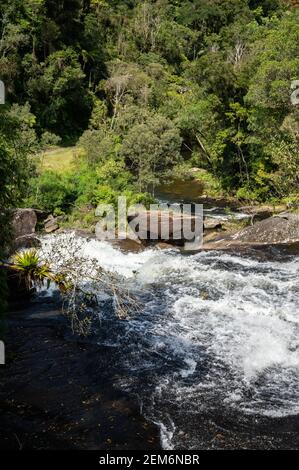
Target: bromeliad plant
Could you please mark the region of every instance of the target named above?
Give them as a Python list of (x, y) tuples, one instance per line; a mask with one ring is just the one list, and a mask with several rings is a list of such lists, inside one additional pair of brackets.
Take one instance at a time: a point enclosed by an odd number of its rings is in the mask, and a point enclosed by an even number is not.
[(0, 267), (4, 267), (13, 275), (19, 277), (21, 285), (30, 293), (37, 289), (54, 282), (60, 291), (62, 300), (62, 312), (70, 321), (73, 332), (82, 336), (88, 335), (91, 331), (93, 322), (98, 316), (101, 310), (101, 305), (98, 301), (98, 294), (107, 293), (112, 301), (116, 315), (120, 319), (125, 319), (140, 311), (140, 304), (128, 288), (121, 277), (105, 270), (97, 260), (85, 258), (80, 255), (82, 240), (76, 238), (74, 234), (64, 234), (56, 237), (56, 240), (42, 250), (33, 249), (16, 252), (9, 262), (0, 262)]
[(26, 288), (30, 291), (36, 288), (41, 288), (46, 283), (48, 288), (51, 282), (53, 282), (58, 286), (61, 291), (65, 292), (69, 287), (63, 274), (57, 274), (52, 271), (48, 264), (41, 262), (39, 255), (35, 249), (31, 249), (25, 251), (17, 252), (12, 258), (11, 262), (5, 265), (11, 270), (19, 274), (21, 281), (24, 281)]

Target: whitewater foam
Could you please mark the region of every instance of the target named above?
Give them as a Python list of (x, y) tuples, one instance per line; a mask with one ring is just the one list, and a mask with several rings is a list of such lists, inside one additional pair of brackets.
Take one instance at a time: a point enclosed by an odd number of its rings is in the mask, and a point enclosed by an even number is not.
[[(106, 242), (80, 240), (80, 254), (91, 263), (95, 258), (106, 269), (124, 276), (144, 302), (144, 310), (140, 316), (127, 323), (125, 338), (120, 346), (123, 350), (123, 364), (130, 379), (122, 381), (134, 388), (134, 382), (144, 403), (145, 413), (154, 421), (159, 422), (165, 449), (177, 445), (179, 428), (176, 424), (178, 413), (197, 413), (204, 408), (222, 406), (245, 413), (269, 416), (284, 416), (299, 413), (299, 262), (295, 257), (284, 261), (265, 261), (218, 252), (205, 252), (186, 257), (176, 250), (162, 251), (152, 248), (139, 253), (125, 253)], [(54, 236), (43, 239), (43, 246), (50, 253)], [(196, 446), (196, 435), (191, 444)]]

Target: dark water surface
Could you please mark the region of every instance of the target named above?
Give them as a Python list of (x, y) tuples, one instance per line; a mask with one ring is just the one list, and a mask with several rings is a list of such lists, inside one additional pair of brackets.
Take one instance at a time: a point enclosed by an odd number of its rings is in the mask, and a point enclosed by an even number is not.
[(168, 201), (175, 202), (197, 202), (203, 194), (204, 186), (200, 181), (196, 180), (185, 180), (177, 179), (172, 182), (167, 184), (164, 184), (158, 187), (155, 194), (157, 198), (167, 199)]

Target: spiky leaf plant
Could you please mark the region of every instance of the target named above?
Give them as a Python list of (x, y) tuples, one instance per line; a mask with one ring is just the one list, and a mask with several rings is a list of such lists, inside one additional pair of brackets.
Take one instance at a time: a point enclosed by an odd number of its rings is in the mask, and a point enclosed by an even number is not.
[(45, 282), (49, 285), (51, 281), (57, 284), (60, 289), (64, 291), (67, 287), (64, 282), (64, 278), (62, 274), (56, 274), (52, 272), (50, 267), (46, 264), (41, 262), (38, 254), (35, 249), (31, 249), (25, 251), (17, 252), (13, 257), (12, 262), (10, 266), (11, 269), (17, 272), (24, 281), (28, 290), (35, 288), (39, 288), (43, 286)]

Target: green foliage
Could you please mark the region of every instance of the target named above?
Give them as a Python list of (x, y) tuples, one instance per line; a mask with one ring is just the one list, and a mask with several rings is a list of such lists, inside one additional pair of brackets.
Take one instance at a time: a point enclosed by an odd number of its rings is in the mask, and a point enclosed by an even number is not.
[(48, 288), (51, 282), (55, 282), (62, 292), (66, 292), (71, 286), (66, 281), (65, 275), (61, 273), (54, 273), (48, 264), (42, 262), (39, 255), (35, 249), (31, 249), (15, 253), (10, 263), (6, 263), (11, 271), (16, 272), (17, 274), (24, 283), (28, 291), (32, 289), (39, 288), (43, 286), (46, 281)]
[[(7, 105), (0, 108), (0, 259), (6, 258), (10, 240), (9, 209), (20, 204), (34, 206), (58, 214), (67, 213), (70, 221), (81, 220), (87, 225), (94, 222), (93, 208), (100, 202), (110, 202), (115, 205), (119, 195), (126, 195), (130, 201), (149, 203), (157, 185), (179, 173), (187, 174), (191, 165), (200, 168), (199, 175), (210, 195), (226, 192), (246, 200), (297, 200), (299, 183), (299, 107), (291, 104), (291, 82), (299, 79), (299, 10), (292, 1), (274, 0), (148, 0), (142, 1), (86, 0), (0, 0), (0, 79), (5, 82)], [(37, 153), (62, 142), (72, 144), (79, 139), (80, 158), (75, 158), (70, 149), (66, 165), (47, 166), (55, 171), (36, 170)], [(4, 306), (5, 281), (2, 269), (0, 273), (0, 316)]]
[[(11, 213), (10, 209), (19, 204), (26, 191), (29, 174), (33, 172), (33, 167), (28, 157), (33, 152), (36, 147), (36, 138), (32, 127), (34, 123), (34, 117), (31, 113), (28, 105), (22, 107), (15, 104), (13, 107), (0, 106), (0, 215), (0, 261), (2, 261), (7, 257), (11, 240), (11, 230), (10, 223)], [(4, 313), (6, 309), (6, 301), (7, 291), (5, 270), (0, 267), (0, 337), (3, 333), (4, 329)]]
[(111, 159), (91, 170), (89, 166), (82, 165), (73, 177), (76, 183), (77, 197), (75, 204), (78, 208), (91, 206), (91, 211), (94, 212), (94, 208), (99, 204), (111, 204), (117, 209), (118, 197), (123, 196), (127, 197), (127, 204), (143, 203), (147, 205), (154, 200), (146, 193), (139, 193), (136, 188), (134, 182), (134, 178), (131, 172), (126, 169), (125, 163), (122, 159), (115, 160)]
[[(0, 193), (2, 207), (16, 204), (28, 187), (26, 203), (48, 210), (68, 213), (109, 201), (115, 204), (119, 195), (126, 193), (130, 199), (147, 198), (162, 181), (175, 175), (178, 168), (200, 167), (210, 195), (224, 191), (245, 199), (294, 198), (298, 192), (299, 116), (298, 106), (292, 106), (290, 100), (291, 81), (299, 79), (299, 45), (298, 10), (289, 1), (271, 0), (172, 0), (154, 1), (70, 0), (62, 2), (57, 0), (0, 0), (0, 63), (1, 79), (5, 81), (9, 106), (0, 124), (5, 137), (0, 139), (1, 175), (6, 190)], [(56, 145), (60, 142), (76, 141), (79, 136), (80, 156), (66, 175), (64, 166), (60, 165), (60, 176), (51, 171), (37, 175), (28, 154)], [(27, 183), (29, 174), (31, 178), (29, 188)]]
[(95, 167), (98, 164), (104, 163), (106, 161), (117, 157), (119, 137), (112, 131), (103, 129), (96, 130), (94, 129), (89, 129), (84, 132), (79, 141), (79, 146), (84, 150), (85, 154), (85, 158), (89, 166)]
[(73, 49), (69, 48), (62, 51), (58, 51), (51, 54), (44, 63), (37, 65), (31, 57), (27, 57), (27, 92), (29, 96), (33, 111), (39, 116), (39, 124), (42, 129), (47, 129), (61, 136), (69, 136), (76, 135), (86, 127), (91, 105), (91, 98), (84, 88), (84, 81), (85, 75), (80, 66), (78, 55)]
[(71, 177), (61, 175), (51, 171), (46, 171), (37, 178), (32, 179), (30, 182), (30, 193), (25, 201), (25, 205), (53, 212), (57, 209), (59, 209), (64, 212), (68, 212), (76, 200), (77, 194), (76, 189)]
[(33, 126), (35, 122), (35, 118), (31, 113), (28, 105), (22, 106), (14, 105), (9, 108), (0, 106), (0, 179), (1, 183), (0, 192), (0, 208), (5, 208), (14, 207), (21, 199), (26, 189), (28, 176), (34, 171), (34, 166), (28, 156), (33, 154), (37, 147), (37, 141)]
[(206, 170), (202, 169), (198, 171), (193, 175), (197, 178), (196, 179), (203, 183), (203, 193), (208, 194), (212, 197), (217, 197), (222, 195), (222, 189), (219, 180), (210, 172)]
[(137, 124), (131, 128), (123, 142), (121, 153), (136, 176), (140, 191), (145, 190), (151, 187), (153, 188), (158, 184), (163, 181), (163, 176), (167, 175), (167, 170), (171, 169), (178, 161), (180, 157), (181, 138), (178, 130), (170, 120), (160, 115), (153, 115), (143, 124)]
[(10, 268), (19, 273), (24, 280), (28, 289), (29, 290), (35, 286), (42, 286), (44, 279), (48, 276), (49, 271), (48, 267), (40, 265), (39, 260), (39, 256), (35, 250), (30, 250), (22, 252), (17, 253), (14, 255)]
[(40, 144), (42, 149), (47, 149), (51, 147), (54, 147), (60, 144), (61, 142), (61, 138), (55, 134), (52, 133), (48, 131), (46, 131), (41, 135)]

